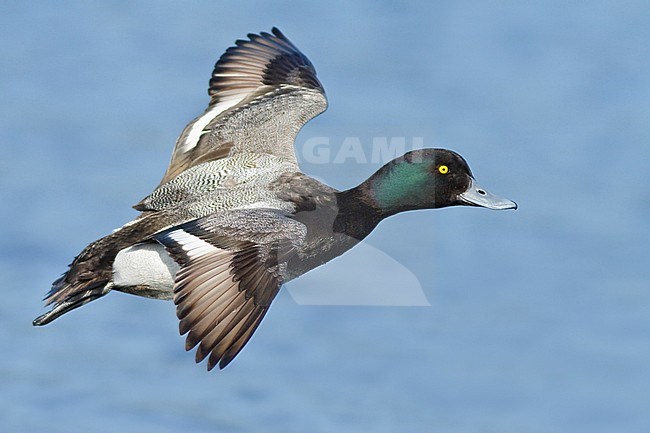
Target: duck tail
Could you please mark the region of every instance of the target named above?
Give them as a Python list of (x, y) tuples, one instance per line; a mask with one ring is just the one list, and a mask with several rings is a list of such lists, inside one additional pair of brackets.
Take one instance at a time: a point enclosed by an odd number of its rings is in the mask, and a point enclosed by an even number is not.
[(120, 250), (131, 245), (133, 241), (137, 241), (138, 227), (142, 226), (142, 220), (134, 224), (126, 225), (120, 229), (90, 244), (73, 260), (67, 272), (55, 281), (44, 299), (46, 306), (54, 305), (50, 311), (36, 318), (33, 322), (33, 326), (41, 326), (49, 323), (67, 312), (84, 305), (107, 294), (111, 290), (112, 269), (115, 258)]
[(90, 244), (74, 259), (67, 272), (54, 282), (51, 289), (44, 299), (46, 305), (54, 305), (50, 311), (36, 318), (33, 322), (33, 326), (41, 326), (49, 323), (67, 312), (84, 305), (107, 294), (111, 289), (113, 266), (116, 257), (120, 250), (147, 239), (155, 232), (166, 226), (168, 218), (164, 215), (160, 218), (152, 216), (147, 218), (140, 217), (112, 233)]
[(119, 248), (114, 241), (115, 237), (111, 234), (87, 246), (74, 260), (70, 266), (69, 270), (54, 282), (51, 289), (44, 299), (46, 305), (54, 305), (50, 311), (36, 318), (33, 322), (33, 326), (41, 326), (49, 323), (65, 313), (103, 296), (110, 291), (109, 283), (112, 276), (112, 265)]
[[(41, 326), (46, 325), (67, 312), (82, 306), (90, 302), (103, 296), (110, 291), (107, 280), (96, 280), (96, 281), (73, 284), (69, 284), (64, 281), (67, 273), (53, 283), (51, 294), (45, 298), (46, 305), (55, 304), (52, 309), (33, 320), (33, 326)], [(51, 297), (56, 294), (60, 300), (56, 301)]]

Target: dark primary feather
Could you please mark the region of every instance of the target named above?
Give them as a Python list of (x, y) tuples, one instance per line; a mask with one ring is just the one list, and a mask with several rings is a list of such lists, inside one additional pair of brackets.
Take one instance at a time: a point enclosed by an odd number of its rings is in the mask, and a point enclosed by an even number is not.
[(316, 71), (309, 59), (284, 36), (277, 28), (273, 28), (271, 34), (262, 31), (260, 35), (248, 34), (249, 40), (237, 40), (234, 46), (227, 49), (217, 62), (213, 71), (208, 92), (211, 97), (210, 105), (215, 105), (227, 96), (238, 93), (244, 89), (250, 92), (262, 85), (276, 86), (287, 85), (314, 89), (324, 92), (323, 88), (316, 76)]

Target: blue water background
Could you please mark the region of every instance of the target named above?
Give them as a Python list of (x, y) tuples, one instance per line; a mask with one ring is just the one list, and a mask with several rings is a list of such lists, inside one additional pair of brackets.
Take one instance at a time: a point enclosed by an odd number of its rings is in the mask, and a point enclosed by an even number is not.
[[(540, 2), (150, 2), (5, 2), (0, 2), (0, 204), (0, 351), (0, 432), (485, 432), (505, 433), (650, 432), (650, 82), (650, 6), (646, 1)], [(505, 212), (460, 208), (404, 213), (381, 223), (367, 242), (409, 268), (421, 283), (431, 307), (333, 307), (300, 305), (282, 291), (248, 347), (225, 371), (208, 373), (184, 351), (172, 304), (113, 293), (42, 328), (33, 328), (30, 321), (43, 311), (41, 297), (82, 247), (137, 215), (129, 207), (151, 191), (163, 174), (177, 133), (207, 105), (206, 85), (213, 63), (236, 38), (278, 26), (311, 58), (328, 93), (330, 109), (307, 126), (297, 140), (298, 150), (310, 137), (329, 137), (333, 153), (346, 137), (354, 137), (370, 153), (373, 137), (422, 137), (424, 147), (447, 147), (462, 153), (485, 188), (518, 201), (520, 210)], [(347, 160), (342, 164), (303, 164), (304, 171), (343, 189), (361, 182), (381, 164)], [(362, 286), (368, 272), (340, 257), (338, 279)]]

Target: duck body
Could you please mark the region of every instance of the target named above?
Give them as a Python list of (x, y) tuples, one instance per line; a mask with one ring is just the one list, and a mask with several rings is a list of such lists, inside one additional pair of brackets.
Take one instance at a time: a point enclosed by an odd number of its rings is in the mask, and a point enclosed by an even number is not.
[[(178, 195), (184, 197), (180, 212), (184, 215), (183, 222), (195, 221), (183, 227), (189, 232), (199, 227), (207, 228), (211, 233), (232, 236), (231, 231), (237, 231), (247, 239), (254, 239), (260, 243), (271, 243), (282, 239), (295, 245), (294, 253), (283, 272), (282, 280), (286, 282), (344, 253), (360, 240), (334, 230), (334, 222), (338, 214), (338, 191), (300, 172), (285, 171), (274, 176), (255, 177), (254, 181), (242, 181), (252, 176), (242, 173), (238, 187), (222, 189), (215, 188), (202, 195), (197, 195), (196, 204), (193, 211), (186, 209), (187, 195), (183, 192)], [(111, 289), (142, 296), (160, 299), (172, 299), (174, 279), (179, 267), (153, 233), (148, 239), (118, 251), (112, 268), (113, 278), (109, 284)], [(262, 234), (262, 230), (280, 222), (284, 222), (276, 227), (282, 231)], [(166, 195), (163, 200), (166, 204), (156, 203), (152, 205), (170, 210)], [(161, 195), (157, 189), (150, 197), (157, 197)], [(170, 185), (164, 185), (159, 190), (170, 190)], [(194, 189), (195, 183), (188, 183)], [(143, 202), (150, 203), (147, 197)]]
[(208, 357), (208, 369), (227, 366), (249, 340), (283, 284), (339, 256), (364, 239), (383, 219), (403, 211), (464, 205), (501, 209), (517, 208), (514, 202), (493, 196), (478, 186), (465, 160), (453, 151), (442, 149), (419, 149), (390, 161), (360, 185), (341, 192), (300, 172), (293, 145), (297, 132), (309, 120), (325, 110), (328, 102), (311, 62), (275, 27), (272, 33), (249, 34), (249, 39), (237, 41), (216, 63), (210, 83), (211, 102), (203, 114), (188, 124), (177, 140), (169, 166), (158, 187), (134, 207), (141, 215), (112, 233), (90, 244), (77, 256), (66, 273), (55, 281), (45, 300), (54, 308), (34, 320), (34, 325), (45, 325), (65, 313), (116, 290), (150, 298), (174, 300), (187, 351), (195, 347), (197, 363)]

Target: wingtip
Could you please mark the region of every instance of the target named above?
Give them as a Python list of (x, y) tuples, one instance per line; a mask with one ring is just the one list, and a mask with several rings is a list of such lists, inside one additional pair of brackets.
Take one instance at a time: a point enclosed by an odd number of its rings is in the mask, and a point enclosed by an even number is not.
[(278, 27), (274, 26), (275, 27), (272, 27), (271, 31), (275, 36), (280, 38), (284, 38), (284, 36), (282, 32), (280, 31)]
[(231, 362), (234, 358), (234, 356), (230, 355), (232, 356), (223, 356), (219, 362), (219, 369), (222, 370), (226, 368)]
[(271, 40), (275, 37), (282, 40), (286, 40), (286, 38), (283, 34), (278, 28), (274, 26), (271, 30), (271, 34), (265, 31), (262, 31), (258, 33), (248, 33), (247, 36), (249, 40), (253, 42), (261, 38)]

